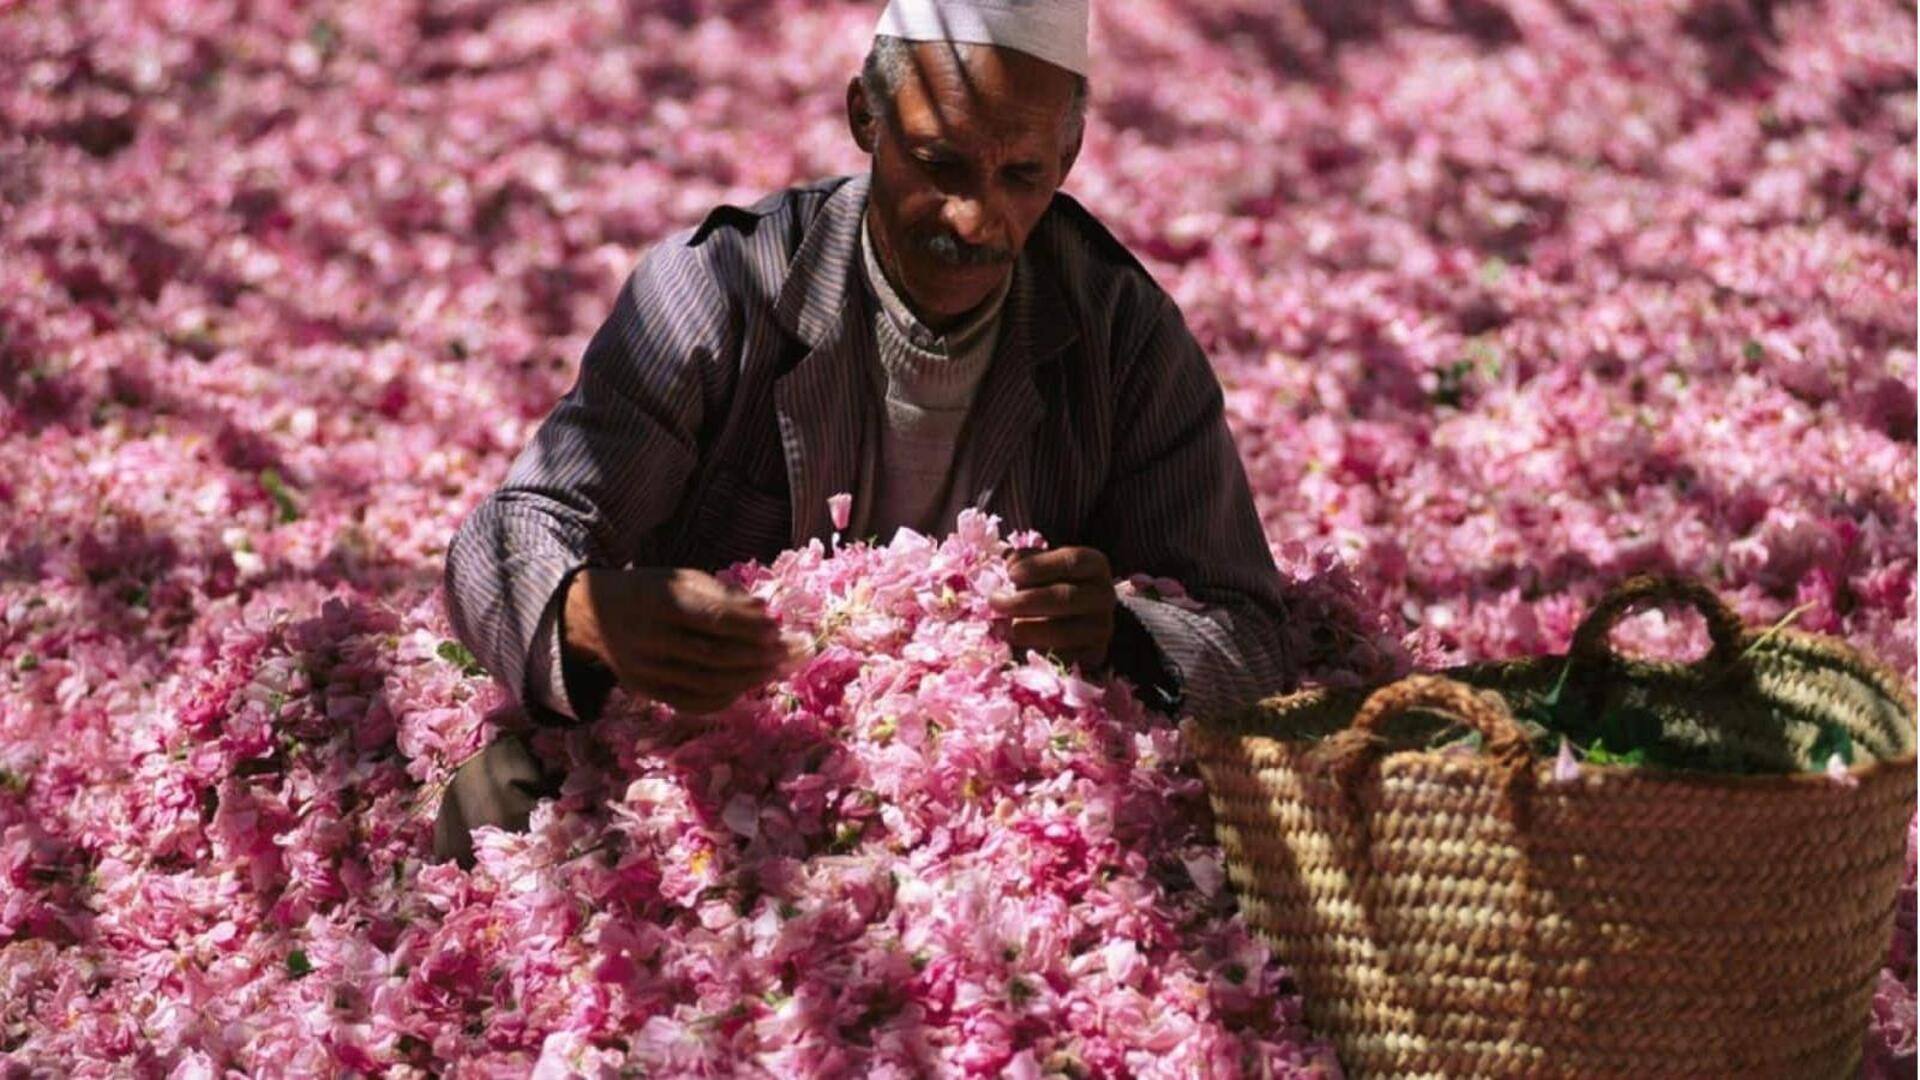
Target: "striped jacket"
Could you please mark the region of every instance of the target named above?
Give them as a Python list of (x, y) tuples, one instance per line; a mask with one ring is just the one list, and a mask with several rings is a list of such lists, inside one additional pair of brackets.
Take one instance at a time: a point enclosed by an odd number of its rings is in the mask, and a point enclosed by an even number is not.
[[(872, 382), (873, 323), (859, 279), (858, 231), (867, 197), (866, 177), (839, 178), (777, 192), (749, 208), (719, 207), (698, 227), (671, 235), (645, 252), (586, 351), (575, 386), (553, 408), (500, 487), (462, 523), (448, 550), (445, 593), (457, 635), (522, 701), (583, 720), (597, 713), (608, 680), (563, 663), (556, 625), (570, 573), (584, 566), (669, 565), (713, 570), (748, 557), (763, 559), (831, 532), (827, 496), (854, 488), (863, 438), (878, 438), (883, 408)], [(1221, 387), (1175, 305), (1117, 240), (1069, 196), (1059, 194), (1033, 231), (1017, 262), (999, 342), (959, 449), (976, 504), (1000, 516), (1006, 529), (1037, 528), (1052, 545), (1088, 545), (1105, 553), (1118, 577), (1140, 572), (1177, 579), (1206, 607), (1194, 610), (1143, 597), (1123, 597), (1112, 651), (1113, 667), (1159, 693), (1161, 707), (1209, 711), (1246, 701), (1286, 684), (1281, 585), (1223, 416)]]

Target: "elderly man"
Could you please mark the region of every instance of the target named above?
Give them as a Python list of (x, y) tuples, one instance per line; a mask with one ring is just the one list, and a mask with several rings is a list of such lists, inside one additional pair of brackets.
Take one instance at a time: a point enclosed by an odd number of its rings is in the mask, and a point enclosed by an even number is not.
[[(781, 191), (746, 209), (724, 207), (646, 252), (584, 356), (579, 375), (495, 493), (462, 525), (448, 553), (447, 594), (457, 634), (541, 723), (590, 721), (614, 685), (685, 711), (715, 711), (770, 679), (787, 658), (775, 622), (761, 604), (708, 573), (743, 558), (767, 558), (829, 531), (828, 496), (853, 492), (851, 534), (885, 539), (901, 526), (943, 535), (964, 506), (985, 506), (1011, 528), (1037, 528), (1054, 546), (1011, 567), (1016, 590), (994, 601), (1011, 645), (1126, 674), (1159, 708), (1207, 710), (1246, 700), (1285, 683), (1280, 584), (1223, 416), (1220, 386), (1172, 301), (1109, 232), (1060, 189), (1081, 148), (1086, 91), (1086, 1), (897, 0), (884, 12), (864, 69), (846, 88), (847, 121), (871, 171)], [(435, 837), (439, 855), (469, 861), (473, 826), (524, 827), (533, 800), (555, 784), (519, 738), (507, 735), (460, 768), (444, 799)], [(1182, 581), (1200, 610), (1114, 592), (1113, 578), (1141, 572)]]

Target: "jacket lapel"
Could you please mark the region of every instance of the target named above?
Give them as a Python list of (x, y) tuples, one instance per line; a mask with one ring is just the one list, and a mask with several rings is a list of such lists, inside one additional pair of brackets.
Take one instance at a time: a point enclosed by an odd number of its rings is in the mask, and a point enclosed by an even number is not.
[(1054, 277), (1055, 269), (1035, 254), (1040, 236), (1032, 237), (1016, 264), (1015, 277), (1006, 302), (1003, 328), (990, 366), (973, 405), (963, 451), (968, 461), (961, 474), (973, 488), (968, 503), (1000, 515), (1005, 531), (1031, 527), (1031, 509), (1010, 465), (1030, 447), (1031, 439), (1047, 408), (1037, 382), (1041, 369), (1058, 361), (1060, 353), (1077, 339), (1078, 332)]
[(862, 433), (878, 419), (863, 366), (863, 329), (856, 325), (864, 309), (851, 285), (854, 260), (858, 258), (858, 231), (866, 201), (868, 178), (859, 175), (834, 190), (806, 231), (775, 304), (775, 318), (785, 330), (809, 349), (805, 356), (775, 382), (775, 406), (789, 481), (791, 544), (796, 547), (828, 534), (831, 524), (826, 501), (834, 492), (853, 491), (858, 472)]

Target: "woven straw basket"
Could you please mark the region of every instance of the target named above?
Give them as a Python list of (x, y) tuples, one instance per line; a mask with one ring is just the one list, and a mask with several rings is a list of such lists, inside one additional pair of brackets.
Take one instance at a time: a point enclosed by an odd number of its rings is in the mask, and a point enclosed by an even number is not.
[[(1238, 716), (1188, 722), (1244, 916), (1296, 973), (1311, 1025), (1334, 1042), (1353, 1076), (1840, 1077), (1858, 1072), (1874, 977), (1888, 949), (1909, 821), (1915, 811), (1914, 698), (1900, 679), (1833, 639), (1789, 632), (1748, 633), (1711, 592), (1693, 582), (1639, 578), (1606, 597), (1581, 627), (1567, 656), (1471, 666), (1363, 692), (1310, 691), (1272, 699)], [(1521, 693), (1540, 695), (1559, 683), (1580, 710), (1634, 707), (1658, 715), (1661, 743), (1741, 773), (1582, 764), (1577, 777), (1559, 779), (1508, 710)], [(1682, 665), (1623, 659), (1607, 643), (1614, 622), (1636, 603), (1685, 599), (1706, 615), (1715, 644), (1703, 661)], [(1837, 724), (1851, 736), (1854, 766), (1841, 778), (1821, 772), (1814, 740)], [(1435, 734), (1464, 723), (1482, 735), (1481, 750), (1426, 750)]]

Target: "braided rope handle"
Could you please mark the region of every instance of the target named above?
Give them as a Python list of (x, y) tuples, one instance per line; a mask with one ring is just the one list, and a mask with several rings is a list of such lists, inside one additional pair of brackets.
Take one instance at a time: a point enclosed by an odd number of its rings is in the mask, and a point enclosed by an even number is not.
[(1742, 621), (1713, 590), (1697, 579), (1673, 576), (1643, 575), (1631, 578), (1607, 592), (1575, 631), (1569, 649), (1570, 660), (1581, 667), (1607, 667), (1617, 660), (1609, 639), (1617, 623), (1635, 608), (1645, 604), (1687, 603), (1704, 617), (1713, 644), (1707, 655), (1695, 663), (1698, 668), (1726, 670), (1739, 660), (1744, 627)]
[(1358, 812), (1358, 786), (1361, 777), (1384, 747), (1379, 730), (1392, 719), (1414, 709), (1434, 709), (1456, 716), (1483, 736), (1483, 754), (1494, 761), (1506, 794), (1502, 807), (1517, 824), (1524, 821), (1519, 788), (1532, 777), (1535, 758), (1530, 740), (1499, 696), (1438, 675), (1412, 675), (1374, 691), (1355, 714), (1348, 727), (1325, 739), (1320, 749), (1329, 770)]
[(1441, 676), (1413, 675), (1381, 688), (1368, 697), (1350, 723), (1349, 730), (1375, 735), (1389, 720), (1414, 709), (1423, 708), (1442, 710), (1459, 717), (1483, 736), (1487, 753), (1495, 758), (1504, 758), (1514, 753), (1531, 755), (1529, 740), (1498, 696)]

